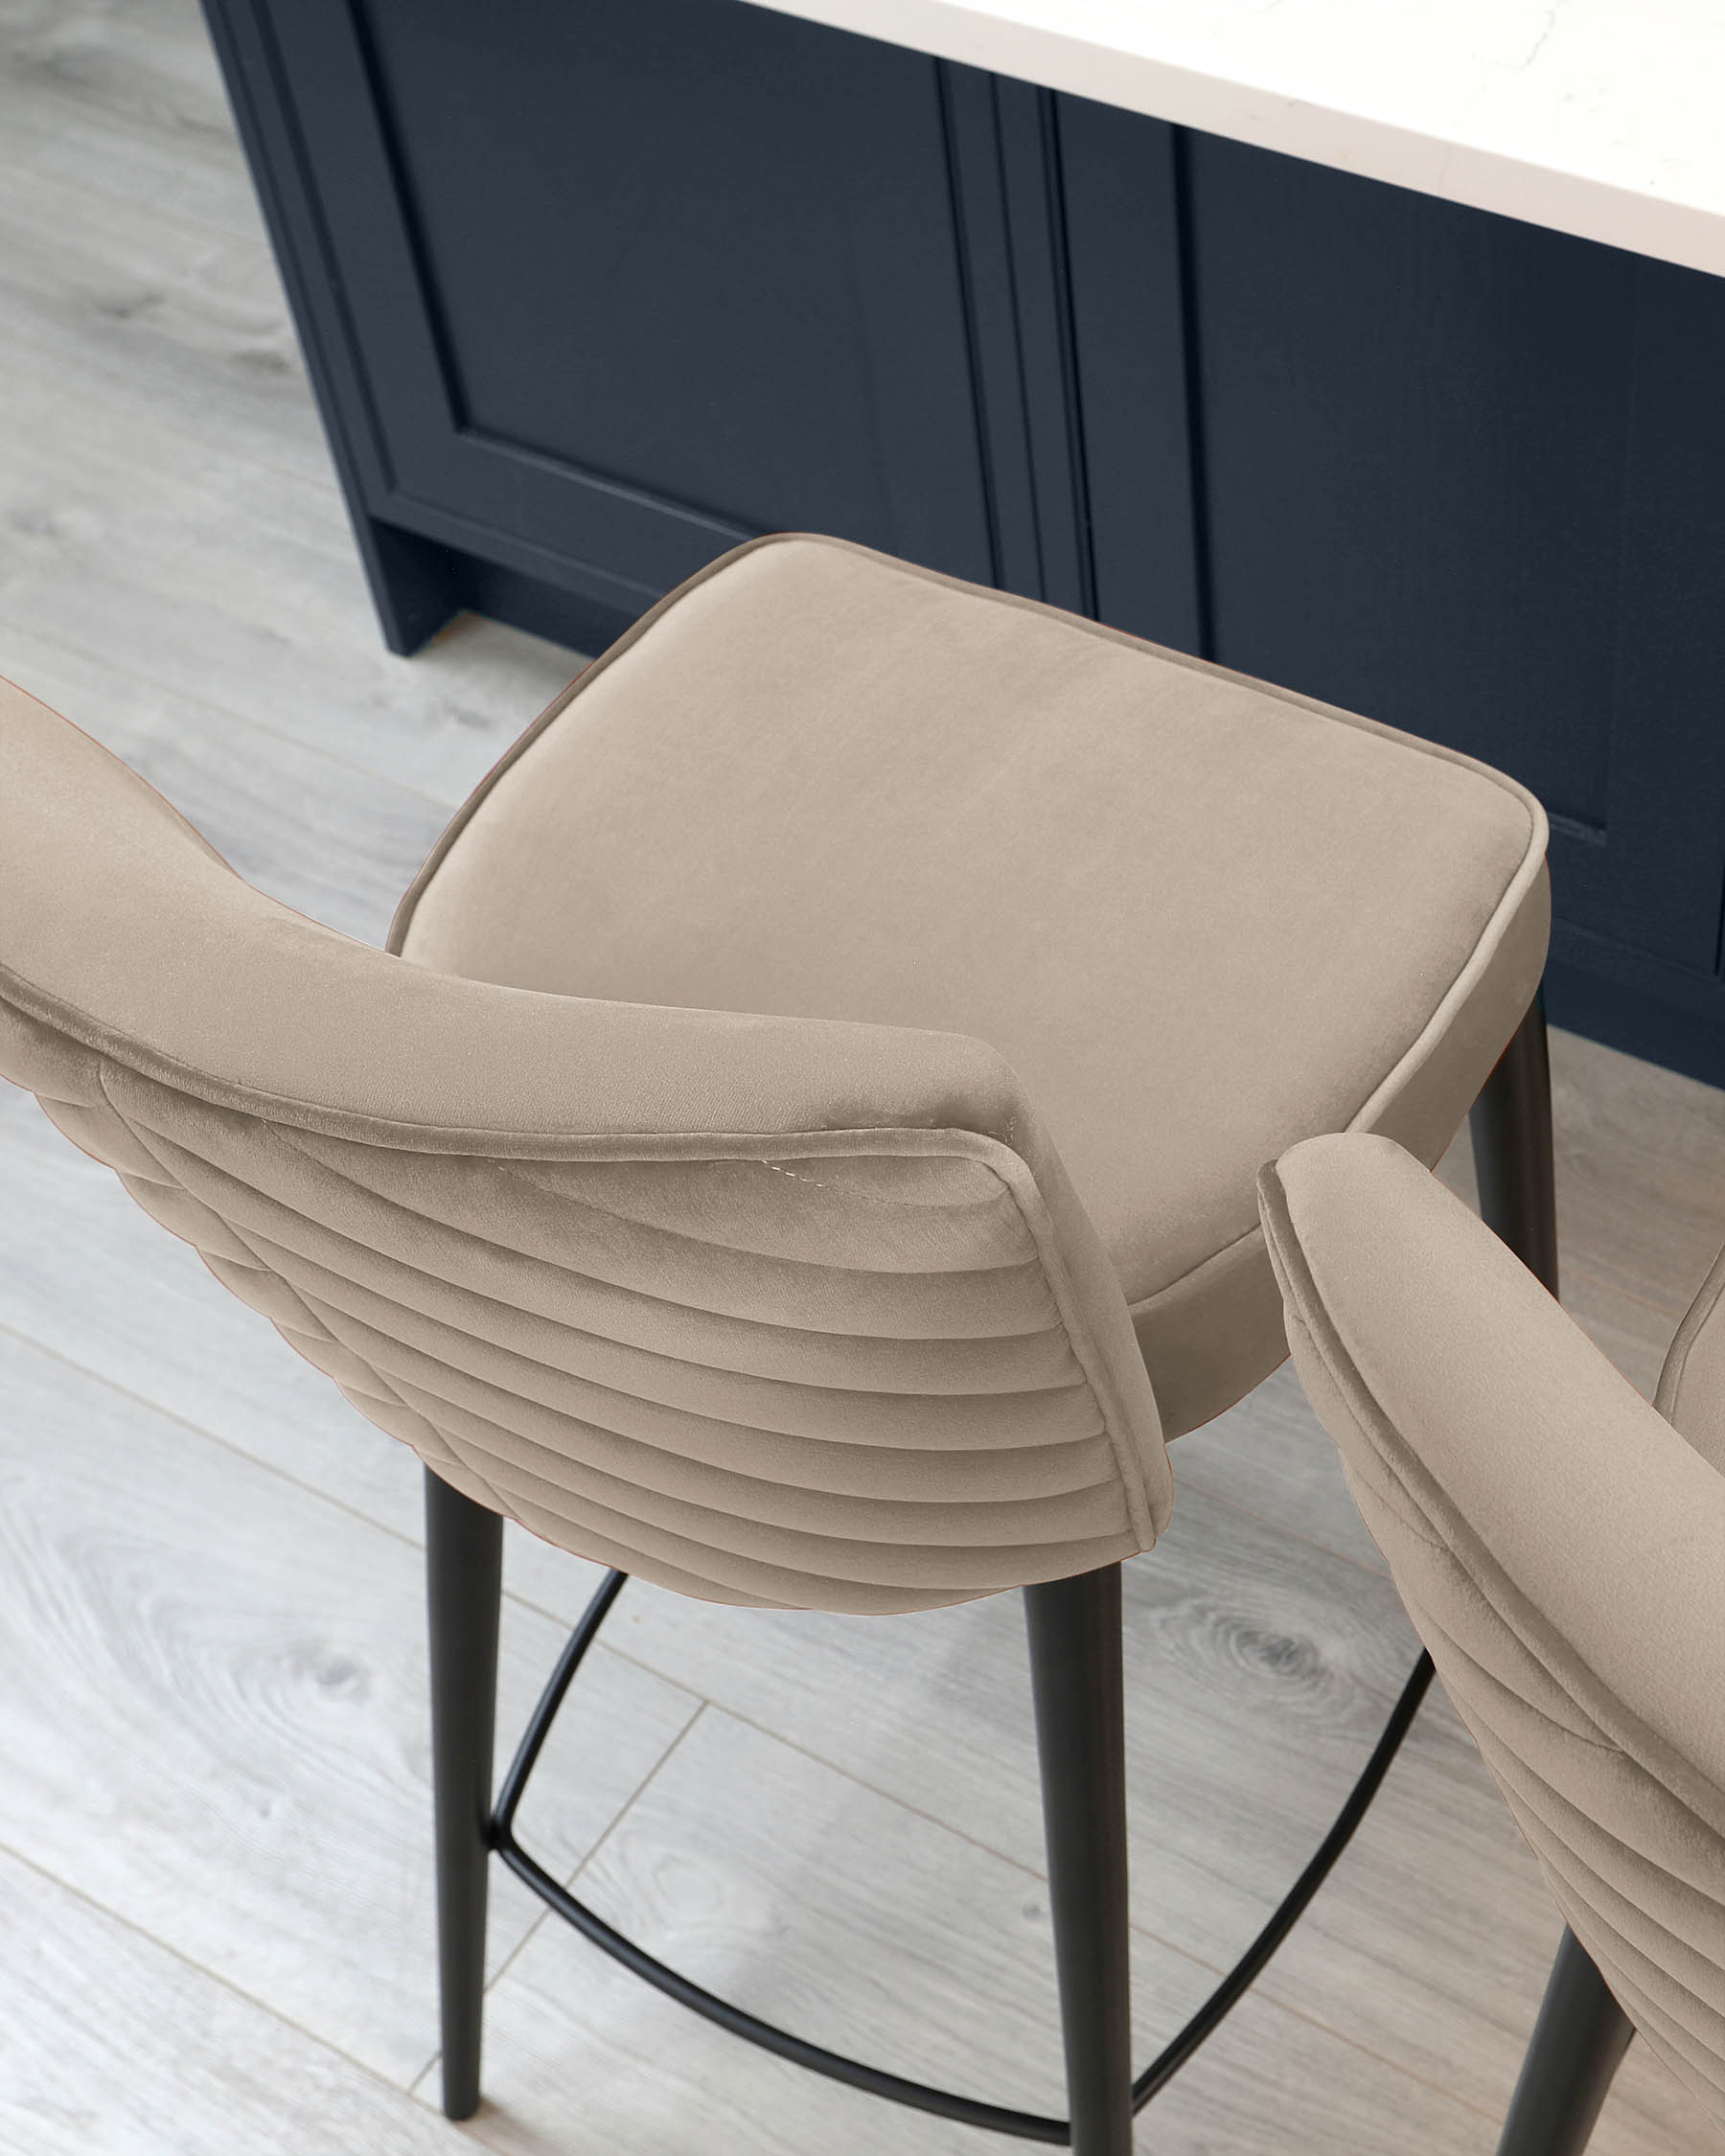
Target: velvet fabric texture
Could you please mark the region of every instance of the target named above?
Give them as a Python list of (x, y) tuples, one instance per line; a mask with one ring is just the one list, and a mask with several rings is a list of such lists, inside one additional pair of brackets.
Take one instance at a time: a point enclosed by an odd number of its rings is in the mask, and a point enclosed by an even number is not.
[(436, 975), (309, 922), (247, 886), (126, 767), (51, 711), (10, 689), (0, 703), (0, 1071), (34, 1091), (51, 1117), (381, 1427), (405, 1439), (454, 1486), (579, 1553), (710, 1599), (865, 1611), (916, 1609), (1107, 1565), (1154, 1543), (1173, 1496), (1153, 1397), (1116, 1280), (1014, 1076), (983, 1043), (879, 1027), (600, 1004)]
[[(1350, 1135), (1305, 1141), (1262, 1174), (1260, 1197), (1295, 1360), (1313, 1405), (1339, 1448), (1353, 1494), (1458, 1709), (1473, 1732), (1569, 1923), (1632, 2020), (1715, 2119), (1725, 2123), (1725, 1474), (1632, 1389), (1500, 1241), (1411, 1157), (1385, 1139)], [(1697, 1306), (1706, 1318), (1718, 1302), (1717, 1270)]]
[(1512, 781), (1448, 750), (1046, 608), (957, 582), (840, 541), (791, 535), (739, 548), (672, 594), (554, 704), (466, 805), (402, 905), (390, 947), (436, 970), (560, 994), (957, 1031), (991, 1043), (1034, 1100), (1110, 1256), (1135, 1321), (1169, 1438), (1205, 1422), (1252, 1389), (1285, 1356), (1279, 1306), (1253, 1199), (1256, 1168), (1301, 1135), (1353, 1126), (1386, 1131), (1429, 1161), (1443, 1151), (1538, 986), (1550, 928), (1544, 812)]
[(1251, 1211), (1252, 1169), (1283, 1137), (1353, 1121), (1394, 1129), (1435, 1157), (1518, 1021), (1539, 973), (1547, 927), (1543, 817), (1524, 791), (1468, 761), (1074, 620), (835, 542), (793, 538), (746, 546), (671, 595), (534, 726), (458, 817), (403, 903), (388, 954), (335, 934), (252, 890), (123, 763), (18, 691), (0, 699), (0, 1071), (36, 1091), (53, 1119), (378, 1422), (466, 1493), (579, 1553), (708, 1598), (862, 1611), (911, 1610), (1097, 1568), (1151, 1546), (1172, 1504), (1159, 1394), (1181, 1429), (1248, 1390), (1280, 1356), (1275, 1286)]

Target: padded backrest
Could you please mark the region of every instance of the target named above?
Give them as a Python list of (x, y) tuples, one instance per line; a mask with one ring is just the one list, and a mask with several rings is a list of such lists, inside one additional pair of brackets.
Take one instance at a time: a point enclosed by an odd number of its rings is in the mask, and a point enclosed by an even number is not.
[(7, 684), (0, 687), (0, 1073), (35, 1092), (53, 1120), (377, 1422), (471, 1496), (580, 1553), (711, 1599), (859, 1610), (926, 1607), (1103, 1565), (1150, 1545), (1171, 1507), (1171, 1481), (1148, 1383), (1117, 1281), (1012, 1074), (982, 1043), (924, 1032), (584, 1001), (442, 976), (320, 927), (249, 887), (137, 775), (68, 722)]
[(1353, 1494), (1458, 1709), (1473, 1732), (1567, 1919), (1632, 2019), (1717, 2120), (1725, 2122), (1725, 1479), (1626, 1384), (1502, 1244), (1418, 1163), (1385, 1138), (1346, 1135), (1298, 1145), (1259, 1180), (1262, 1215), (1283, 1296), (1290, 1345), (1312, 1404), (1339, 1447)]

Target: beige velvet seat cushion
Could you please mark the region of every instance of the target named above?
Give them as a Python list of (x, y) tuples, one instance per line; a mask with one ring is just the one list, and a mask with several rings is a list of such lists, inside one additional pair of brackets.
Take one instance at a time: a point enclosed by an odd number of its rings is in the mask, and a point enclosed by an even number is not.
[(999, 1049), (1035, 1100), (1121, 1279), (1169, 1436), (1204, 1421), (1254, 1387), (1283, 1356), (1279, 1306), (1254, 1215), (1256, 1166), (1300, 1135), (1357, 1124), (1390, 1131), (1428, 1159), (1443, 1149), (1537, 986), (1548, 932), (1544, 815), (1529, 793), (1485, 768), (1390, 730), (1029, 604), (962, 585), (837, 541), (794, 538), (754, 542), (685, 585), (573, 686), (470, 802), (402, 905), (392, 947), (436, 970), (568, 995), (850, 1020), (974, 1035)]
[(1495, 1237), (1412, 1158), (1383, 1139), (1356, 1135), (1310, 1140), (1263, 1172), (1263, 1212), (1286, 1300), (1288, 1339), (1310, 1399), (1340, 1449), (1352, 1491), (1458, 1709), (1473, 1732), (1568, 1920), (1630, 2016), (1718, 2121), (1725, 2122), (1725, 1478), (1635, 1392)]

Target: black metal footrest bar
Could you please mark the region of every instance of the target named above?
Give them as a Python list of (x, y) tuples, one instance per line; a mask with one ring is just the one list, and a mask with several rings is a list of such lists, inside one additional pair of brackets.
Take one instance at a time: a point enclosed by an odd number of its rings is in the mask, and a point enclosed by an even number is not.
[[(998, 2105), (906, 2078), (811, 2043), (711, 1993), (646, 1952), (564, 1888), (516, 1840), (513, 1823), (527, 1782), (574, 1675), (628, 1576), (612, 1570), (601, 1584), (567, 1642), (530, 1721), (505, 1778), (490, 1826), (491, 1844), (511, 1870), (594, 1944), (671, 1998), (740, 2037), (824, 2076), (902, 2104), (1004, 2134), (1055, 2145), (1070, 2144), (1069, 2122)], [(1260, 1974), (1335, 1865), (1362, 1820), (1416, 1713), (1434, 1672), (1431, 1659), (1421, 1653), (1361, 1776), (1317, 1851), (1247, 1951), (1188, 2022), (1133, 2084), (1134, 2110), (1141, 2110), (1205, 2042)]]

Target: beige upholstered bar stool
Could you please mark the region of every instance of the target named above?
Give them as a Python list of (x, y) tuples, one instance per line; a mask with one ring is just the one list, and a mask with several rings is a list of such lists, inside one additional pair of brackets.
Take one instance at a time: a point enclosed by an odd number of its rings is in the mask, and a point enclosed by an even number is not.
[[(14, 692), (0, 706), (0, 1067), (312, 1363), (426, 1461), (446, 2108), (463, 2117), (477, 2100), (486, 1860), (493, 1849), (600, 1943), (688, 2004), (794, 2058), (904, 2101), (1048, 2142), (1068, 2124), (908, 2082), (767, 2027), (656, 1964), (550, 1880), (513, 1836), (514, 1806), (563, 1689), (626, 1572), (719, 1601), (904, 1612), (1025, 1588), (1075, 2148), (1121, 2156), (1134, 2111), (1209, 2024), (1178, 2039), (1134, 2088), (1128, 2044), (1119, 1562), (1155, 1543), (1173, 1500), (1165, 1443), (1247, 1393), (1283, 1356), (1278, 1297), (1254, 1208), (1257, 1164), (1311, 1132), (1380, 1129), (1434, 1160), (1489, 1077), (1475, 1122), (1498, 1212), (1532, 1253), (1550, 1244), (1549, 1125), (1536, 992), (1548, 930), (1544, 815), (1522, 788), (1451, 752), (1077, 620), (831, 541), (793, 537), (742, 547), (669, 596), (533, 726), (461, 813), (402, 903), (387, 955), (321, 928), (250, 889), (150, 789), (74, 727)], [(490, 1774), (502, 1515), (614, 1570), (565, 1655), (493, 1811)], [(1389, 1756), (1382, 1745), (1355, 1803), (1276, 1920), (1291, 1921)], [(1217, 2019), (1280, 1934), (1273, 1925), (1211, 2006)], [(1417, 1672), (1385, 1747), (1417, 1704)]]
[(1678, 1331), (1652, 1408), (1609, 1365), (1535, 1278), (1433, 1177), (1389, 1139), (1352, 1134), (1307, 1140), (1262, 1173), (1261, 1201), (1296, 1364), (1411, 1616), (1538, 1861), (1568, 1925), (1502, 2143), (1502, 2156), (1580, 2156), (1633, 2025), (1725, 2127), (1725, 1253)]

